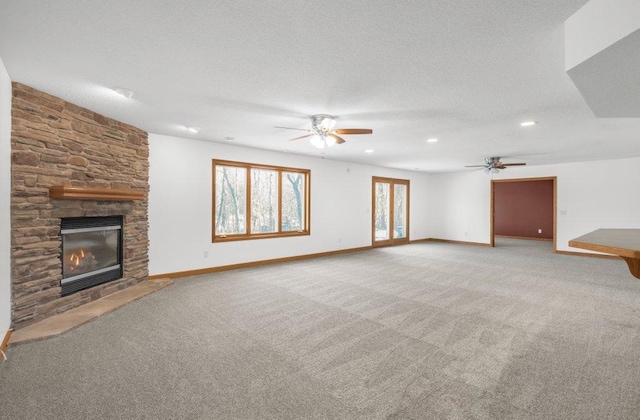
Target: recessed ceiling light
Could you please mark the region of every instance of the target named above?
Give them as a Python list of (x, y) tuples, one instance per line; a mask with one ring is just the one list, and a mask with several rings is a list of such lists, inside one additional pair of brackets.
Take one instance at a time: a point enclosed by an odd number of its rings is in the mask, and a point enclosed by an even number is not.
[(369, 149), (365, 150), (365, 153), (373, 153), (373, 150), (372, 149)]
[(223, 138), (225, 139), (224, 140), (228, 141), (230, 142), (234, 140), (234, 137), (228, 136)]
[(535, 121), (524, 121), (526, 122), (522, 122), (521, 125), (523, 127), (527, 127), (532, 126), (537, 124), (537, 122)]
[(114, 91), (120, 95), (126, 98), (130, 98), (132, 97), (134, 93), (132, 90), (124, 88), (119, 87), (114, 89)]
[(436, 138), (431, 138), (427, 139), (427, 142), (430, 143), (434, 143), (438, 141), (438, 139)]
[(202, 128), (195, 126), (186, 126), (187, 130), (195, 134), (197, 134), (200, 130)]

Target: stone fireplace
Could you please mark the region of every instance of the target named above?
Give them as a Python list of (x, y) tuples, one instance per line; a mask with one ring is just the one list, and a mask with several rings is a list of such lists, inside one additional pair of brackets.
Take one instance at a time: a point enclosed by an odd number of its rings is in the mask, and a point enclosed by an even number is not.
[[(12, 327), (19, 328), (108, 295), (148, 279), (148, 144), (146, 132), (18, 83), (13, 83), (12, 110), (12, 186), (11, 199)], [(79, 220), (93, 221), (97, 218), (121, 222), (108, 226), (78, 227)], [(99, 273), (72, 275), (78, 267)], [(119, 249), (115, 251), (117, 261), (113, 264), (113, 246), (121, 242)], [(72, 270), (71, 258), (78, 264)], [(82, 251), (88, 259), (80, 261)]]

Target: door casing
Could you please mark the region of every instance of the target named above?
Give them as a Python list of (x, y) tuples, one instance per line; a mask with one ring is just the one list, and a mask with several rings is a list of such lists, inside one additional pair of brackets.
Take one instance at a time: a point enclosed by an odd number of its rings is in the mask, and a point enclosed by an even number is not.
[[(372, 247), (397, 245), (404, 244), (408, 244), (410, 240), (410, 180), (373, 176), (372, 179), (372, 209), (371, 213), (372, 229)], [(380, 241), (376, 241), (375, 236), (375, 226), (376, 190), (376, 182), (385, 183), (390, 183), (390, 189), (389, 197), (390, 203), (390, 214), (389, 216), (390, 222), (389, 231), (390, 229), (389, 239)], [(406, 233), (404, 238), (394, 238), (393, 232), (395, 228), (394, 223), (394, 185), (398, 184), (406, 185), (406, 222), (404, 228)]]
[(491, 198), (490, 221), (490, 246), (495, 247), (495, 194), (494, 187), (495, 183), (510, 182), (516, 182), (539, 181), (549, 180), (553, 181), (553, 252), (556, 253), (557, 251), (556, 243), (557, 239), (557, 176), (550, 177), (528, 178), (492, 180), (491, 185)]

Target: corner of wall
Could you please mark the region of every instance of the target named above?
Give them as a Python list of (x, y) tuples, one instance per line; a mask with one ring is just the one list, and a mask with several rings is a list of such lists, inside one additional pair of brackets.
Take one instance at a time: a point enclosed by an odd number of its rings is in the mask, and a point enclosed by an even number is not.
[(11, 174), (10, 170), (11, 152), (11, 106), (12, 88), (11, 81), (0, 57), (0, 339), (6, 336), (4, 332), (8, 332), (11, 321), (11, 294), (10, 290), (11, 282), (10, 257), (10, 180)]

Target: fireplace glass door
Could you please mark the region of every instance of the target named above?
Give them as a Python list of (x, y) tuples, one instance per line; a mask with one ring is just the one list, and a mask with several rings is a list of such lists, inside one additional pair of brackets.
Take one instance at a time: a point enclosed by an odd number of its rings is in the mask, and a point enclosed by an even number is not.
[(61, 232), (62, 236), (62, 294), (64, 295), (122, 277), (122, 233), (122, 218), (118, 217), (82, 218), (75, 218), (63, 219)]

